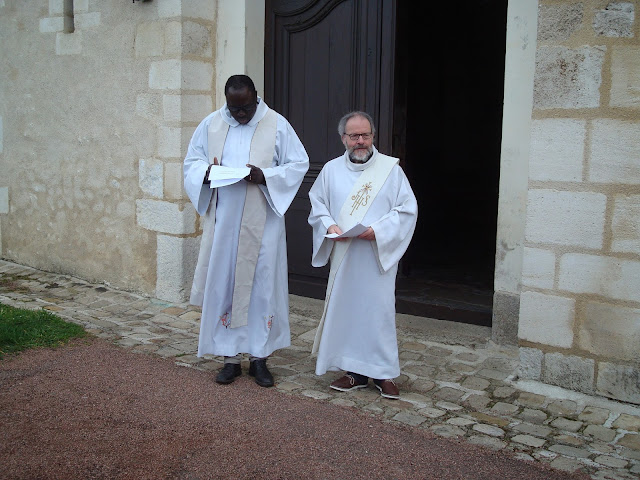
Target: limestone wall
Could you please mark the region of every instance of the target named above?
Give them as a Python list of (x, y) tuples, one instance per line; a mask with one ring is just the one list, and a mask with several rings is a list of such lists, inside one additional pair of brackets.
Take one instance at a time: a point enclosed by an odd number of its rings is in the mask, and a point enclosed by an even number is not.
[(638, 1), (543, 1), (539, 3), (538, 39), (533, 97), (529, 176), (518, 335), (522, 362), (521, 376), (577, 390), (640, 404), (640, 17)]
[(38, 1), (0, 0), (0, 160), (0, 253), (1, 257), (45, 270), (72, 274), (91, 280), (105, 281), (121, 288), (152, 294), (171, 300), (183, 298), (191, 280), (189, 263), (195, 256), (197, 223), (195, 211), (183, 195), (181, 163), (194, 126), (214, 108), (213, 74), (215, 2), (204, 0), (125, 1), (117, 0), (44, 0)]

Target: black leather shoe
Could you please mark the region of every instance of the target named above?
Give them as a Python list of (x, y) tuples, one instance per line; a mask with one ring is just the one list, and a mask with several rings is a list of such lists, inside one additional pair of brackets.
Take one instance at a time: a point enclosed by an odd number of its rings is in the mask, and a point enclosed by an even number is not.
[(250, 362), (249, 375), (254, 376), (257, 384), (263, 387), (270, 387), (274, 385), (274, 379), (272, 375), (269, 371), (266, 364), (266, 359), (258, 359)]
[(222, 384), (229, 384), (233, 382), (235, 378), (241, 375), (241, 365), (237, 364), (225, 363), (223, 367), (219, 372), (216, 378), (216, 382)]

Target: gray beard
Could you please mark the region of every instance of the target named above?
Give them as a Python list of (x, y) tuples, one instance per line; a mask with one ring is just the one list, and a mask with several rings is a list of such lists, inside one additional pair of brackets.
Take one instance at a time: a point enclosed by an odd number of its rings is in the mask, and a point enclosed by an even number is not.
[(373, 155), (373, 151), (371, 151), (363, 158), (358, 158), (352, 153), (349, 154), (349, 158), (352, 163), (356, 163), (361, 164), (367, 163)]

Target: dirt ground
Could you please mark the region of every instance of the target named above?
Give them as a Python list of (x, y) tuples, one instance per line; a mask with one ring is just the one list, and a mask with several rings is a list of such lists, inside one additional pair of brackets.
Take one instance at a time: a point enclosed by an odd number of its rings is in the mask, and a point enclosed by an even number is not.
[(0, 360), (0, 479), (306, 479), (466, 479), (545, 479), (588, 479), (587, 475), (571, 474), (521, 460), (510, 454), (439, 437), (425, 430), (392, 424), (353, 409), (259, 387), (245, 374), (228, 387), (214, 383), (214, 374), (177, 366), (172, 360), (128, 351), (101, 339), (78, 339), (61, 348), (32, 350)]

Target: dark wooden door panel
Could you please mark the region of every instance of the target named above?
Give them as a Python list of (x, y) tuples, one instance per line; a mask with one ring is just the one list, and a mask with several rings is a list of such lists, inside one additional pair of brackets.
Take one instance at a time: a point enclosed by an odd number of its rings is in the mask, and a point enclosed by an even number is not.
[(324, 164), (345, 151), (337, 132), (337, 124), (341, 116), (352, 110), (364, 110), (371, 114), (378, 123), (378, 148), (385, 152), (391, 153), (391, 132), (393, 93), (393, 58), (395, 19), (395, 5), (393, 0), (266, 0), (265, 49), (265, 99), (268, 104), (288, 118), (307, 149), (311, 164), (305, 180), (287, 214), (287, 229), (290, 288), (292, 293), (318, 297), (323, 295), (329, 268), (311, 268), (311, 230), (307, 222), (310, 206), (307, 192)]

